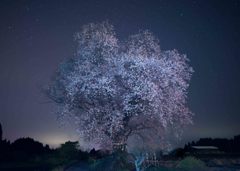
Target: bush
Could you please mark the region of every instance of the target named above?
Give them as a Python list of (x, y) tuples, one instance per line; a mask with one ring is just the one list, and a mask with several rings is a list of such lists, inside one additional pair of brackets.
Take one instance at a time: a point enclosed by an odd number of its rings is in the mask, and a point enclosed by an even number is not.
[(207, 169), (205, 163), (202, 161), (193, 157), (187, 157), (185, 158), (178, 163), (177, 168), (184, 169), (182, 170), (186, 170), (189, 171), (187, 170), (202, 171), (206, 171)]
[(91, 164), (90, 165), (90, 170), (93, 171), (129, 171), (134, 169), (134, 166), (128, 163), (127, 158), (128, 157), (127, 154), (123, 153), (116, 153), (114, 154), (113, 154), (104, 158), (96, 160), (92, 160)]

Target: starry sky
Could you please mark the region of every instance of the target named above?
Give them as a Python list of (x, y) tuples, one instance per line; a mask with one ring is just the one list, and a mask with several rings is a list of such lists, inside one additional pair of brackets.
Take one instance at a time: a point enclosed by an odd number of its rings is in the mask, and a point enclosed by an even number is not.
[(195, 70), (190, 84), (188, 102), (190, 109), (195, 113), (194, 124), (186, 129), (182, 141), (184, 142), (202, 137), (231, 137), (240, 133), (240, 30), (240, 0), (234, 0), (160, 0), (101, 0), (33, 0), (0, 0), (0, 121), (3, 127), (4, 137), (12, 141), (20, 137), (30, 137), (53, 146), (68, 140), (77, 140), (77, 136), (72, 125), (60, 127), (53, 112), (55, 107), (42, 92), (40, 88), (48, 84), (59, 64), (73, 55), (76, 45), (73, 40), (73, 35), (85, 24), (92, 22), (99, 22), (107, 20), (114, 25), (118, 38), (122, 39), (141, 30), (148, 29), (158, 37), (162, 50), (176, 49), (187, 55), (190, 60), (190, 64)]

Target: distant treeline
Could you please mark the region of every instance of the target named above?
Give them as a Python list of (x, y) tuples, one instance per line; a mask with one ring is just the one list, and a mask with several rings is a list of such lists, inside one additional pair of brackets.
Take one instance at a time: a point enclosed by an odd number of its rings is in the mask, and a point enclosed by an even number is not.
[(6, 170), (14, 168), (16, 170), (50, 170), (53, 168), (60, 166), (66, 166), (74, 162), (85, 161), (93, 160), (101, 158), (106, 154), (101, 151), (96, 151), (94, 148), (90, 151), (83, 151), (79, 148), (79, 144), (77, 141), (75, 142), (68, 141), (63, 144), (61, 144), (59, 148), (53, 149), (48, 146), (50, 145), (44, 145), (40, 142), (36, 141), (33, 139), (28, 137), (26, 138), (20, 138), (11, 143), (11, 142), (5, 139), (2, 139), (2, 134), (1, 123), (0, 126), (0, 170)]
[[(32, 166), (32, 170), (39, 170), (40, 166), (42, 168), (40, 170), (47, 170), (61, 166), (66, 166), (76, 162), (82, 161), (87, 162), (102, 158), (110, 154), (107, 152), (97, 151), (93, 148), (90, 152), (88, 151), (83, 151), (79, 148), (79, 144), (77, 141), (75, 142), (68, 141), (63, 144), (61, 144), (59, 148), (53, 149), (48, 146), (50, 145), (44, 145), (40, 142), (36, 141), (31, 138), (20, 138), (11, 143), (11, 142), (7, 140), (2, 138), (2, 129), (0, 123), (0, 170), (3, 170), (3, 168), (8, 169), (8, 167), (13, 167), (18, 169), (15, 170), (21, 170), (17, 167), (31, 168)], [(166, 159), (181, 158), (187, 155), (191, 154), (191, 146), (213, 146), (218, 147), (219, 151), (225, 152), (220, 154), (226, 155), (230, 154), (230, 155), (234, 154), (240, 155), (240, 134), (231, 139), (221, 138), (202, 138), (195, 142), (187, 143), (184, 148), (178, 148), (174, 150), (166, 156)]]
[(18, 160), (25, 160), (29, 158), (31, 158), (31, 159), (36, 156), (46, 155), (48, 154), (50, 155), (55, 153), (59, 153), (59, 155), (64, 157), (65, 158), (73, 157), (74, 158), (78, 156), (78, 158), (84, 159), (88, 157), (88, 156), (101, 157), (100, 152), (99, 152), (94, 149), (93, 149), (89, 152), (83, 151), (78, 148), (79, 145), (77, 141), (75, 142), (68, 141), (61, 145), (59, 148), (53, 149), (50, 148), (49, 145), (45, 145), (45, 146), (41, 143), (31, 138), (27, 137), (28, 138), (20, 138), (15, 141), (11, 144), (10, 141), (4, 140), (0, 141), (0, 162), (6, 160), (4, 161), (11, 160), (11, 161)]
[(187, 150), (188, 150), (192, 147), (190, 146), (213, 146), (218, 147), (219, 150), (228, 153), (240, 153), (240, 135), (236, 135), (238, 136), (233, 136), (235, 137), (231, 139), (221, 138), (202, 138), (195, 142), (194, 141), (185, 145), (184, 149)]
[(11, 165), (11, 168), (17, 166), (21, 163), (21, 167), (28, 168), (30, 167), (37, 168), (41, 167), (42, 170), (48, 170), (54, 168), (58, 166), (67, 166), (73, 162), (86, 161), (98, 159), (104, 157), (105, 153), (93, 149), (89, 152), (79, 149), (79, 145), (77, 141), (75, 142), (68, 141), (63, 144), (58, 148), (52, 149), (47, 145), (43, 145), (43, 144), (31, 138), (20, 138), (12, 143), (8, 142), (10, 141), (4, 140), (0, 141), (0, 168), (6, 165)]

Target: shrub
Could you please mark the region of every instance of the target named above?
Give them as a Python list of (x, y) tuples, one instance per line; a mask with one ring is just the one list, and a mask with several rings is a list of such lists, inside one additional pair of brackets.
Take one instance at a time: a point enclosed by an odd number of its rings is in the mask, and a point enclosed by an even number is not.
[(202, 161), (193, 157), (187, 157), (185, 158), (178, 163), (177, 168), (183, 169), (188, 171), (189, 170), (199, 171), (203, 171), (207, 170), (206, 167), (205, 163)]
[(123, 153), (117, 153), (113, 154), (104, 158), (96, 160), (92, 160), (91, 164), (90, 165), (90, 170), (93, 171), (129, 171), (134, 169), (133, 165), (129, 164), (127, 160), (127, 154)]

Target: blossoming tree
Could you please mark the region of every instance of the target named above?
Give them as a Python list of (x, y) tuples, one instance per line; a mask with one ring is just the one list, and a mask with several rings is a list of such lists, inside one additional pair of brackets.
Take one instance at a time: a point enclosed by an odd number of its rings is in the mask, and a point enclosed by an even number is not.
[(161, 51), (158, 39), (153, 34), (148, 31), (142, 31), (137, 34), (130, 36), (126, 41), (119, 41), (116, 36), (112, 25), (107, 22), (101, 23), (93, 23), (83, 26), (80, 32), (75, 35), (75, 39), (78, 45), (76, 53), (72, 58), (61, 64), (47, 90), (47, 95), (59, 106), (58, 115), (60, 119), (70, 115), (77, 126), (80, 137), (93, 144), (97, 144), (104, 148), (111, 148), (116, 143), (125, 144), (130, 136), (137, 135), (143, 138), (147, 136), (151, 133), (163, 139), (167, 130), (174, 130), (175, 133), (180, 133), (182, 127), (192, 122), (192, 114), (186, 105), (187, 91), (193, 70), (188, 63), (188, 59), (185, 55), (179, 54), (177, 50)]

